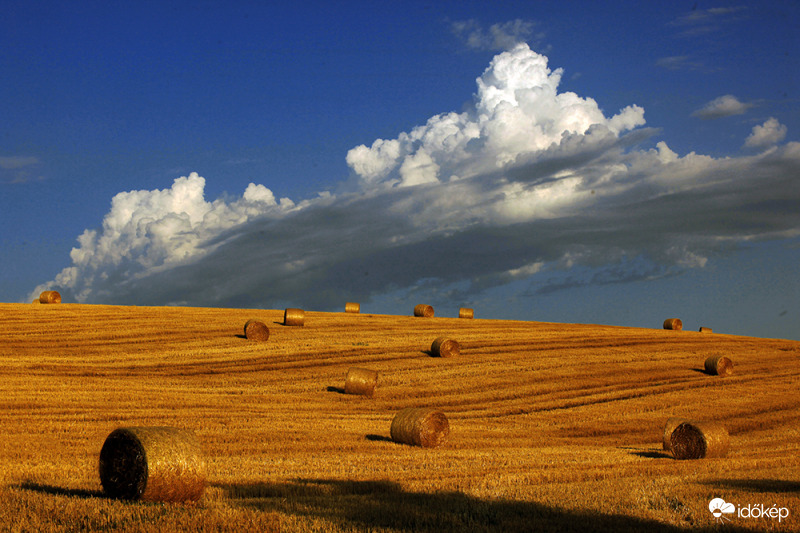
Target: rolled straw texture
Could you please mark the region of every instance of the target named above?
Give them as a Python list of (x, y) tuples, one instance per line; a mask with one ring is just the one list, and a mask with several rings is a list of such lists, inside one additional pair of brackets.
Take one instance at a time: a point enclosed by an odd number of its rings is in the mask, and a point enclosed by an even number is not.
[(459, 311), (459, 318), (473, 319), (474, 315), (474, 310), (471, 308), (460, 308)]
[(670, 441), (672, 433), (676, 427), (683, 423), (688, 421), (687, 419), (679, 417), (671, 417), (667, 419), (665, 424), (663, 433), (662, 444), (663, 450), (667, 451), (671, 451), (671, 445)]
[(61, 294), (57, 291), (45, 291), (40, 294), (39, 301), (40, 303), (49, 304), (54, 304), (61, 303)]
[(700, 333), (713, 333), (713, 332), (712, 328), (704, 327), (700, 327), (699, 330)]
[(346, 394), (362, 395), (369, 397), (374, 396), (378, 380), (378, 372), (373, 370), (353, 367), (348, 370), (346, 377), (344, 390)]
[(348, 313), (354, 313), (356, 314), (360, 313), (360, 305), (359, 303), (351, 302), (346, 302), (345, 307), (345, 312)]
[(454, 357), (460, 355), (460, 346), (457, 341), (444, 337), (438, 337), (432, 342), (431, 351), (434, 356), (441, 357)]
[(304, 326), (304, 312), (302, 309), (294, 308), (286, 308), (284, 315), (284, 326)]
[(446, 442), (450, 432), (449, 423), (446, 417), (443, 413), (430, 408), (406, 408), (397, 413), (392, 422), (390, 430), (391, 437), (394, 442), (425, 447), (437, 447)]
[(663, 325), (663, 329), (680, 331), (682, 329), (682, 323), (681, 319), (677, 318), (669, 318), (664, 321)]
[(415, 306), (414, 311), (414, 316), (430, 318), (434, 316), (434, 309), (432, 306), (424, 304), (420, 304)]
[(713, 375), (718, 375), (724, 377), (733, 374), (733, 363), (729, 358), (722, 356), (711, 356), (706, 359), (704, 364), (706, 373)]
[(99, 473), (104, 491), (111, 497), (121, 499), (166, 502), (198, 501), (202, 496), (206, 482), (206, 464), (200, 445), (192, 431), (171, 427), (126, 427), (114, 430), (106, 439), (100, 452)]
[(670, 436), (670, 447), (674, 458), (682, 460), (720, 457), (724, 457), (727, 453), (729, 445), (729, 435), (727, 431), (722, 425), (715, 422), (684, 422), (677, 426)]
[(248, 340), (263, 341), (268, 341), (270, 333), (268, 328), (265, 323), (254, 319), (249, 319), (244, 326), (244, 335)]

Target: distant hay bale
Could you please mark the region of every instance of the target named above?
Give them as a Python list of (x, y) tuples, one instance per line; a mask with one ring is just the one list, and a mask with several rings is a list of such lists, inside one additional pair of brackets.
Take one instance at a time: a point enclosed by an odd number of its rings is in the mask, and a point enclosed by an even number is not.
[(704, 327), (700, 327), (699, 330), (700, 333), (713, 333), (713, 332), (712, 328)]
[(353, 313), (357, 314), (360, 313), (360, 304), (358, 303), (350, 302), (346, 302), (345, 307), (345, 312), (348, 313)]
[(450, 432), (449, 423), (446, 417), (443, 413), (430, 408), (406, 408), (397, 413), (392, 422), (390, 430), (391, 437), (394, 442), (425, 447), (437, 447), (446, 442)]
[(265, 323), (254, 319), (249, 319), (244, 326), (244, 335), (248, 340), (263, 341), (268, 341), (270, 333), (268, 328)]
[(57, 291), (45, 291), (40, 294), (39, 302), (45, 304), (54, 304), (61, 303), (61, 294)]
[(680, 423), (673, 431), (670, 438), (670, 448), (675, 459), (681, 460), (720, 457), (724, 457), (727, 453), (729, 445), (729, 435), (727, 431), (722, 425), (715, 422), (687, 422)]
[(38, 299), (34, 299), (32, 302), (32, 304), (41, 304), (41, 301)]
[(662, 446), (665, 451), (671, 451), (671, 446), (670, 441), (672, 433), (676, 427), (685, 422), (687, 422), (687, 419), (679, 417), (669, 417), (666, 422), (664, 428), (662, 440)]
[(474, 310), (471, 308), (460, 308), (459, 311), (459, 318), (473, 319), (474, 315)]
[(460, 355), (460, 345), (457, 341), (444, 337), (438, 337), (433, 342), (431, 348), (431, 352), (434, 356), (441, 357), (452, 357)]
[(677, 318), (669, 318), (664, 321), (663, 325), (663, 329), (680, 331), (682, 329), (682, 323), (681, 319)]
[(284, 315), (284, 326), (304, 326), (304, 312), (302, 309), (294, 308), (286, 308)]
[(353, 367), (348, 370), (346, 377), (344, 390), (346, 394), (362, 395), (369, 397), (374, 396), (378, 380), (378, 372), (373, 370)]
[(200, 445), (192, 431), (171, 427), (127, 427), (114, 430), (106, 439), (100, 452), (99, 471), (102, 486), (106, 494), (113, 498), (159, 502), (177, 502), (196, 501), (201, 498), (206, 484), (206, 464)]
[(429, 318), (434, 317), (434, 309), (432, 306), (424, 304), (420, 304), (415, 306), (414, 311), (414, 316), (418, 317), (422, 317)]
[(718, 375), (724, 377), (733, 374), (733, 363), (728, 357), (720, 356), (710, 356), (705, 361), (704, 365), (706, 373), (713, 375)]

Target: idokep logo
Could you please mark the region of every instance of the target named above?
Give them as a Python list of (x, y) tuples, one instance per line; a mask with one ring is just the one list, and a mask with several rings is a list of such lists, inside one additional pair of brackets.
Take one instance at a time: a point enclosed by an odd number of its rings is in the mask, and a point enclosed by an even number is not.
[(727, 514), (731, 514), (735, 513), (735, 508), (734, 504), (725, 502), (722, 498), (715, 498), (710, 501), (709, 506), (710, 511), (718, 522), (724, 523), (725, 520), (730, 521), (731, 519), (723, 515)]
[(770, 507), (766, 507), (762, 504), (751, 504), (743, 506), (739, 505), (738, 512), (734, 504), (726, 502), (720, 498), (714, 498), (709, 503), (709, 510), (714, 517), (715, 521), (722, 523), (732, 520), (726, 514), (740, 518), (753, 519), (776, 519), (780, 522), (789, 516), (789, 509), (784, 507), (780, 509), (776, 504)]

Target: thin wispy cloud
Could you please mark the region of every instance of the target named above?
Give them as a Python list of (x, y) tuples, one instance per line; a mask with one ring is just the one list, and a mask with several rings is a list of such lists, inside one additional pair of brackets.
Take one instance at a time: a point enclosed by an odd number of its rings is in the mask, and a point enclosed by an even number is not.
[(482, 50), (497, 51), (509, 50), (519, 43), (525, 42), (530, 43), (539, 41), (544, 38), (544, 33), (534, 34), (535, 22), (518, 19), (500, 24), (494, 24), (485, 29), (481, 23), (473, 19), (451, 22), (451, 31), (470, 48)]
[(263, 307), (299, 306), (321, 310), (337, 309), (350, 298), (362, 302), (397, 291), (412, 291), (432, 283), (437, 287), (436, 298), (471, 299), (494, 287), (581, 266), (601, 272), (569, 283), (620, 283), (668, 275), (682, 269), (703, 268), (709, 256), (747, 241), (800, 235), (800, 185), (794, 177), (800, 172), (800, 143), (789, 143), (743, 157), (714, 158), (693, 152), (680, 156), (662, 140), (652, 148), (640, 148), (656, 131), (645, 126), (644, 109), (633, 103), (613, 114), (605, 114), (593, 98), (559, 90), (562, 70), (549, 68), (547, 58), (521, 43), (497, 55), (478, 78), (473, 103), (462, 112), (444, 111), (407, 132), (354, 147), (344, 156), (352, 171), (347, 192), (328, 192), (300, 201), (278, 198), (265, 186), (251, 183), (239, 198), (208, 200), (204, 198), (205, 179), (194, 173), (176, 180), (169, 189), (116, 194), (101, 227), (84, 231), (71, 255), (72, 262), (54, 280), (34, 289), (57, 288), (70, 300), (96, 303)]
[(720, 30), (729, 24), (740, 21), (746, 18), (747, 12), (747, 6), (734, 6), (728, 7), (702, 9), (695, 9), (677, 18), (670, 23), (671, 26), (681, 28), (683, 36), (693, 36), (712, 33)]
[(37, 181), (43, 179), (42, 172), (42, 163), (38, 158), (29, 156), (0, 156), (0, 183), (15, 184)]
[(693, 112), (691, 116), (700, 118), (706, 120), (716, 119), (731, 116), (743, 114), (754, 105), (751, 103), (742, 102), (732, 95), (723, 95), (709, 102), (699, 109)]

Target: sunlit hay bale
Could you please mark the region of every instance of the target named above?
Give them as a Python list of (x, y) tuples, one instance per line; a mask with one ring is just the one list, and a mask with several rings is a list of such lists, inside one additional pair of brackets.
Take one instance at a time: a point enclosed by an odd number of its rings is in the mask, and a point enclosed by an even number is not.
[(284, 326), (304, 326), (304, 312), (302, 309), (294, 308), (286, 308), (284, 315)]
[(670, 448), (675, 459), (694, 459), (720, 457), (724, 457), (727, 453), (729, 445), (729, 434), (723, 426), (715, 422), (696, 421), (690, 422), (680, 423), (673, 431), (670, 438)]
[(346, 302), (345, 307), (345, 312), (348, 313), (353, 313), (357, 314), (360, 313), (360, 304), (358, 303), (350, 302)]
[(713, 332), (712, 328), (704, 327), (700, 327), (699, 330), (700, 333), (713, 333)]
[(665, 424), (663, 433), (662, 444), (663, 450), (667, 451), (671, 451), (671, 446), (670, 441), (672, 433), (676, 427), (683, 423), (688, 421), (687, 419), (679, 417), (671, 417), (667, 419)]
[(706, 359), (704, 364), (706, 373), (713, 375), (718, 375), (724, 377), (732, 374), (733, 370), (733, 363), (729, 358), (722, 356), (711, 356)]
[(61, 294), (57, 291), (45, 291), (40, 294), (39, 299), (40, 303), (47, 304), (54, 304), (61, 303)]
[(244, 326), (244, 335), (248, 340), (267, 341), (270, 333), (268, 328), (265, 323), (254, 319), (249, 319)]
[(346, 394), (360, 395), (370, 397), (374, 396), (378, 380), (378, 372), (373, 370), (353, 367), (348, 370), (346, 377), (344, 390)]
[(680, 331), (682, 329), (682, 323), (681, 319), (677, 318), (669, 318), (664, 321), (663, 325), (663, 329)]
[(41, 304), (41, 303), (40, 299), (36, 299), (32, 301), (32, 304)]
[(206, 482), (206, 463), (200, 446), (193, 431), (171, 427), (128, 427), (116, 429), (108, 436), (101, 449), (99, 461), (99, 473), (102, 486), (108, 496), (119, 499), (170, 502), (197, 501), (202, 497)]
[(474, 310), (470, 308), (460, 308), (459, 311), (459, 318), (473, 319), (474, 315)]
[(457, 341), (443, 337), (438, 337), (433, 342), (431, 348), (431, 352), (434, 356), (441, 357), (454, 357), (460, 355), (460, 346)]
[(414, 311), (414, 316), (419, 317), (424, 317), (429, 318), (434, 317), (434, 309), (432, 306), (424, 304), (420, 304), (415, 306)]
[(394, 442), (425, 447), (437, 447), (445, 443), (449, 435), (450, 430), (448, 420), (443, 413), (430, 408), (406, 408), (397, 413), (392, 422), (390, 430), (391, 437)]

